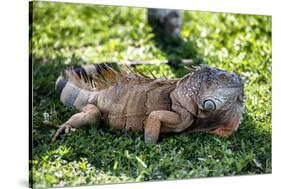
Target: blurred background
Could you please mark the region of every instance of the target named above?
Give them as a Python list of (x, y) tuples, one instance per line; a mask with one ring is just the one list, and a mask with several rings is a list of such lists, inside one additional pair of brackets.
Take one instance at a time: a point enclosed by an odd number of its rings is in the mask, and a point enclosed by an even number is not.
[[(31, 172), (31, 180), (35, 187), (68, 186), (91, 184), (145, 181), (152, 180), (180, 179), (200, 177), (271, 173), (271, 37), (271, 16), (189, 11), (182, 11), (180, 32), (176, 36), (158, 33), (147, 17), (149, 11), (145, 8), (139, 8), (65, 3), (33, 2), (30, 6), (30, 62), (33, 66), (33, 155)], [(206, 64), (238, 73), (245, 79), (245, 106), (244, 119), (237, 133), (228, 140), (214, 137), (205, 134), (179, 135), (167, 137), (163, 137), (160, 145), (152, 146), (145, 146), (141, 135), (95, 127), (82, 129), (69, 136), (63, 137), (55, 143), (50, 144), (51, 135), (56, 131), (43, 124), (47, 121), (54, 125), (59, 125), (71, 116), (76, 110), (64, 107), (56, 96), (54, 88), (56, 79), (63, 68), (75, 65), (107, 62), (138, 61), (171, 62), (171, 64), (151, 65), (137, 65), (136, 69), (161, 77), (163, 73), (170, 78), (181, 77), (189, 72), (180, 64), (181, 60), (190, 60), (191, 65)]]

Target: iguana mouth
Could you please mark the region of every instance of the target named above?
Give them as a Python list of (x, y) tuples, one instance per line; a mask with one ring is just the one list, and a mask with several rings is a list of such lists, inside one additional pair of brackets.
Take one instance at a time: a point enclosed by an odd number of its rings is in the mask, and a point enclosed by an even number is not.
[(243, 87), (243, 84), (233, 84), (233, 85), (225, 87), (222, 87), (226, 89), (229, 88), (239, 88)]
[(242, 84), (238, 85), (233, 85), (229, 87), (226, 88), (240, 88), (244, 85)]

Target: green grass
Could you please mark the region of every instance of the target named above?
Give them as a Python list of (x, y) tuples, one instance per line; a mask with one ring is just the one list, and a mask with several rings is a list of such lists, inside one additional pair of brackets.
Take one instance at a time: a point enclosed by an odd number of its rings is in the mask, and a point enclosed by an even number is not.
[[(184, 23), (182, 31), (182, 39), (178, 41), (161, 40), (154, 35), (146, 19), (146, 10), (141, 8), (127, 8), (92, 5), (63, 4), (59, 3), (35, 2), (33, 9), (33, 18), (32, 33), (30, 42), (33, 68), (33, 143), (31, 177), (34, 187), (71, 186), (96, 184), (194, 178), (203, 177), (242, 175), (271, 173), (271, 17), (265, 16), (244, 15), (186, 11), (184, 15)], [(143, 135), (114, 130), (101, 126), (89, 126), (67, 135), (62, 135), (60, 139), (54, 143), (49, 142), (55, 130), (45, 125), (44, 121), (48, 121), (55, 125), (60, 125), (78, 110), (63, 106), (55, 94), (55, 81), (62, 69), (70, 65), (98, 63), (104, 61), (170, 59), (176, 60), (192, 58), (195, 63), (202, 63), (240, 73), (246, 80), (245, 87), (245, 111), (243, 115), (243, 121), (238, 131), (228, 139), (218, 137), (202, 133), (186, 134), (172, 134), (161, 136), (160, 142), (155, 145), (144, 144)], [(162, 65), (142, 66), (136, 68), (145, 72), (151, 70), (154, 75), (161, 76), (161, 72), (170, 77), (180, 77), (187, 73), (184, 69)]]

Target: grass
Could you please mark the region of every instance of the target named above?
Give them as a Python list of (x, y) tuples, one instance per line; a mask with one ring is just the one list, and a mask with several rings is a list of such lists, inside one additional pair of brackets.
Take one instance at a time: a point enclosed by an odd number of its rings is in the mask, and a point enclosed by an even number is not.
[[(169, 41), (159, 38), (152, 33), (152, 29), (148, 24), (146, 18), (146, 10), (142, 8), (129, 8), (95, 5), (85, 5), (39, 2), (34, 2), (32, 16), (32, 32), (30, 41), (33, 70), (33, 133), (31, 168), (31, 181), (34, 187), (72, 186), (98, 184), (160, 180), (182, 179), (204, 177), (258, 174), (271, 173), (271, 17), (263, 16), (185, 11), (182, 38), (177, 41)], [(105, 61), (116, 62), (123, 60), (175, 60), (192, 58), (195, 63), (202, 63), (240, 73), (246, 80), (245, 87), (245, 111), (243, 115), (243, 121), (238, 131), (228, 139), (218, 137), (202, 133), (186, 134), (172, 134), (161, 136), (160, 142), (155, 145), (144, 144), (143, 135), (110, 129), (102, 126), (88, 126), (68, 135), (64, 135), (54, 143), (49, 142), (55, 130), (45, 125), (45, 120), (55, 125), (60, 125), (78, 110), (63, 106), (55, 94), (54, 86), (56, 79), (63, 68), (72, 65), (97, 63)], [(161, 72), (170, 77), (180, 77), (187, 73), (184, 69), (171, 67), (167, 65), (160, 65), (147, 66), (141, 65), (136, 68), (147, 73), (150, 69), (154, 75), (160, 76)]]

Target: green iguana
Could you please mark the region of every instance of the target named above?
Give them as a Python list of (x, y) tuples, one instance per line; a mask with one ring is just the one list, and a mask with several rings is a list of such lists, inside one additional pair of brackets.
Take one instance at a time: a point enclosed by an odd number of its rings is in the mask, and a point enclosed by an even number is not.
[(201, 66), (190, 74), (178, 79), (156, 78), (151, 78), (129, 68), (127, 71), (117, 71), (105, 64), (92, 65), (74, 69), (68, 69), (64, 70), (56, 82), (56, 89), (62, 102), (68, 106), (73, 106), (82, 112), (74, 115), (58, 129), (53, 138), (54, 141), (63, 131), (67, 132), (88, 124), (98, 124), (100, 121), (112, 128), (144, 132), (144, 136), (145, 142), (156, 143), (161, 133), (180, 132), (185, 131), (189, 132), (202, 131), (226, 137), (230, 136), (239, 126), (242, 114), (243, 102), (243, 82), (239, 75), (218, 69), (206, 66)]

